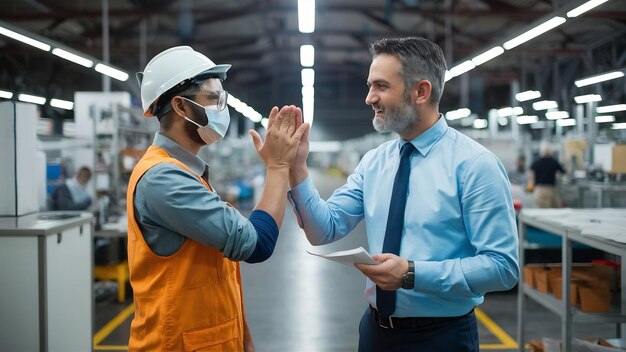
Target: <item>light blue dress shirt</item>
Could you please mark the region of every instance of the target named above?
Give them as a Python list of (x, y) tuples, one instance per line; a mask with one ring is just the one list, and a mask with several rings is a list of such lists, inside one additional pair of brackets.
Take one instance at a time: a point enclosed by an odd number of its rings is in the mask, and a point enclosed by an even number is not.
[[(399, 257), (415, 261), (415, 286), (413, 290), (398, 289), (395, 317), (431, 317), (463, 315), (482, 302), (485, 292), (511, 289), (518, 281), (518, 240), (509, 182), (502, 164), (490, 151), (471, 139), (448, 126), (444, 118), (440, 117), (432, 127), (410, 142), (418, 149), (411, 155), (411, 170), (401, 247)], [(383, 244), (394, 178), (400, 161), (400, 150), (404, 140), (399, 139), (384, 143), (364, 156), (346, 184), (335, 191), (327, 201), (322, 200), (309, 177), (290, 191), (289, 196), (301, 226), (312, 245), (326, 244), (343, 238), (364, 218), (371, 254), (381, 253)], [(365, 296), (371, 306), (376, 307), (376, 285), (367, 278)]]
[(203, 175), (208, 166), (205, 162), (164, 135), (157, 132), (154, 139), (153, 144), (164, 149), (168, 154), (190, 168), (190, 172), (170, 163), (160, 163), (149, 169), (138, 182), (134, 196), (135, 218), (149, 247), (158, 255), (165, 256), (174, 254), (182, 245), (187, 237), (201, 243), (218, 249), (223, 252), (225, 257), (235, 261), (245, 260), (254, 252), (257, 241), (257, 232), (248, 219), (220, 199), (216, 192), (208, 192), (206, 187), (196, 177)]

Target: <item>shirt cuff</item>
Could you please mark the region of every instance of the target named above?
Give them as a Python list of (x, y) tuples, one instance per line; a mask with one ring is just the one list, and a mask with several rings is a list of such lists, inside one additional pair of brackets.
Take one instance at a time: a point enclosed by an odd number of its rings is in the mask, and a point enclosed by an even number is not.
[(307, 200), (315, 196), (316, 192), (317, 192), (313, 184), (312, 180), (309, 175), (305, 180), (288, 191), (288, 200), (292, 207), (294, 211), (299, 227), (304, 229), (302, 220), (301, 215), (298, 209), (298, 204), (303, 205), (305, 204)]

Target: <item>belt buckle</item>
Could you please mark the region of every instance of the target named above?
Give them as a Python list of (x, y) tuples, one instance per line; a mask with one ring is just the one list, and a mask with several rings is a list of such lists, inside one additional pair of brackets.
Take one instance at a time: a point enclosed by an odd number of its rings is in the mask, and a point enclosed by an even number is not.
[[(394, 328), (393, 321), (391, 316), (387, 317), (387, 319), (381, 319), (379, 315), (378, 324), (379, 326), (383, 328), (387, 329), (391, 328), (392, 330)], [(385, 325), (384, 323), (387, 323), (388, 321), (389, 325)]]

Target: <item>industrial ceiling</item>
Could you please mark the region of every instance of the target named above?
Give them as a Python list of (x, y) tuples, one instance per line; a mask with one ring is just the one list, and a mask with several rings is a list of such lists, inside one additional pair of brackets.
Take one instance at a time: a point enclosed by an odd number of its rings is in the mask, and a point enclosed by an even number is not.
[[(438, 43), (443, 49), (450, 68), (528, 26), (568, 5), (568, 1), (516, 0), (385, 0), (316, 0), (315, 32), (306, 34), (298, 30), (297, 0), (183, 0), (175, 1), (153, 0), (4, 0), (0, 12), (0, 20), (99, 59), (103, 59), (103, 3), (108, 4), (109, 40), (109, 63), (132, 74), (126, 82), (112, 80), (111, 90), (129, 90), (137, 97), (138, 88), (133, 76), (157, 53), (172, 46), (189, 45), (205, 54), (217, 63), (231, 63), (233, 67), (224, 88), (264, 115), (274, 105), (301, 104), (300, 46), (307, 43), (315, 45), (315, 129), (322, 131), (315, 138), (331, 140), (353, 138), (374, 131), (371, 125), (372, 111), (365, 105), (366, 81), (371, 58), (367, 50), (368, 43), (383, 37), (424, 36)], [(625, 103), (626, 79), (584, 89), (576, 88), (574, 79), (612, 70), (622, 70), (626, 65), (626, 0), (612, 0), (528, 42), (513, 49), (461, 76), (447, 82), (440, 108), (442, 112), (466, 106), (481, 117), (490, 109), (511, 105), (511, 88), (516, 81), (520, 91), (535, 89), (567, 110), (576, 94), (601, 92), (605, 101)], [(0, 90), (29, 93), (72, 101), (75, 91), (97, 91), (103, 89), (102, 77), (99, 73), (6, 37), (0, 36)], [(60, 118), (72, 118), (72, 111), (62, 111), (45, 106), (42, 114)]]

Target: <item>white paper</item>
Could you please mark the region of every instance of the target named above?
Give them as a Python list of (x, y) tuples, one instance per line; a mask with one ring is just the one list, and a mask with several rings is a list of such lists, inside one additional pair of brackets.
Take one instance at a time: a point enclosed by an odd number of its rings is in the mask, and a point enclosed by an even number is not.
[(306, 251), (312, 255), (317, 256), (338, 262), (343, 264), (350, 265), (357, 263), (367, 264), (371, 264), (375, 265), (380, 263), (375, 261), (367, 251), (362, 247), (352, 249), (325, 254), (315, 253), (310, 251)]

